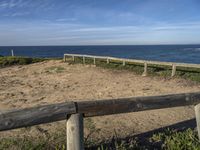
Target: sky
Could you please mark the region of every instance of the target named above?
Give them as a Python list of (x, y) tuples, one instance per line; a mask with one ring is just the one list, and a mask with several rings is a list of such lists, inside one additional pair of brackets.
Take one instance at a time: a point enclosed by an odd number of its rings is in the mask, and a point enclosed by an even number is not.
[(175, 44), (200, 44), (200, 0), (0, 0), (0, 46), (13, 46), (42, 45), (124, 45)]

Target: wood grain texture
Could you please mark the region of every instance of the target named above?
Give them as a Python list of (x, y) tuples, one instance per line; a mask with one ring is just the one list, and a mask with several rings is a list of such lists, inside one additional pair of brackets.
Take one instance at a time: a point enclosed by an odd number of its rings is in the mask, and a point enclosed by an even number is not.
[(185, 94), (180, 94), (166, 95), (158, 96), (138, 97), (129, 98), (115, 99), (105, 100), (91, 101), (87, 101), (77, 102), (77, 110), (79, 113), (83, 113), (85, 117), (90, 117), (97, 116), (114, 114), (123, 113), (133, 112), (149, 110), (167, 108), (182, 106), (193, 105), (200, 103), (200, 93), (189, 93)]
[(77, 113), (84, 114), (84, 117), (89, 117), (105, 115), (133, 112), (149, 110), (167, 108), (182, 106), (193, 105), (200, 103), (200, 92), (195, 93), (190, 93), (176, 94), (168, 95), (154, 96), (140, 97), (124, 98), (118, 99), (96, 100), (90, 101), (68, 102), (62, 103), (42, 106), (17, 110), (6, 112), (0, 114), (0, 131), (30, 126), (39, 124), (48, 123), (56, 121), (65, 120), (68, 115)]
[(74, 103), (72, 102), (65, 102), (67, 103), (63, 103), (48, 105), (36, 107), (23, 109), (21, 110), (16, 110), (3, 113), (0, 114), (0, 131), (12, 129), (16, 129), (17, 128), (30, 126), (40, 124), (46, 123), (63, 120), (66, 119), (67, 114), (71, 114), (76, 113), (76, 108)]
[(71, 114), (67, 120), (66, 124), (66, 128), (67, 144), (67, 150), (84, 150), (84, 143), (83, 126), (83, 115), (81, 114), (72, 114), (72, 116)]

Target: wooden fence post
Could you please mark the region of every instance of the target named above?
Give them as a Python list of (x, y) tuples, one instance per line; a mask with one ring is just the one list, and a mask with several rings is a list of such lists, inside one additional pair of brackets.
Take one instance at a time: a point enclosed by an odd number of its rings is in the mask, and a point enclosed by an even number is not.
[(83, 56), (83, 64), (85, 64), (85, 56)]
[(67, 150), (84, 150), (84, 143), (83, 126), (83, 115), (81, 114), (73, 114), (69, 116), (67, 120), (66, 126), (67, 146)]
[(174, 64), (172, 64), (172, 72), (171, 77), (175, 76), (176, 70), (176, 65)]
[(147, 76), (147, 69), (148, 65), (147, 67), (147, 62), (144, 62), (144, 71), (142, 75), (143, 76)]
[(107, 64), (109, 64), (109, 58), (107, 58)]
[(195, 106), (195, 114), (197, 127), (199, 140), (200, 140), (200, 104), (199, 104)]
[(94, 65), (96, 65), (96, 60), (94, 56)]
[(66, 55), (64, 55), (63, 61), (66, 62)]
[(75, 56), (72, 56), (72, 60), (75, 61)]
[(125, 66), (125, 60), (123, 60), (123, 66)]

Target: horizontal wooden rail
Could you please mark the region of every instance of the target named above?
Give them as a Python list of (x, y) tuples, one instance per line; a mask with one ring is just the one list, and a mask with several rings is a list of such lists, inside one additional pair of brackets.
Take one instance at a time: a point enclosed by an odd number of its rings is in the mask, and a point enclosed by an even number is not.
[(147, 63), (153, 65), (157, 65), (172, 66), (173, 64), (179, 67), (185, 67), (196, 68), (200, 68), (200, 64), (196, 64), (184, 63), (168, 62), (157, 61), (141, 60), (131, 59), (119, 58), (113, 57), (101, 56), (89, 55), (73, 54), (64, 54), (64, 60), (66, 56), (84, 57), (90, 58), (105, 59), (114, 60), (123, 61), (136, 63), (140, 63), (142, 64)]
[(8, 130), (17, 128), (30, 126), (40, 124), (46, 123), (63, 120), (66, 119), (68, 114), (71, 114), (76, 113), (76, 108), (74, 102), (65, 102), (67, 103), (63, 103), (47, 105), (36, 107), (29, 108), (18, 110), (10, 111), (1, 113), (0, 116), (0, 131), (4, 130)]
[(200, 103), (200, 92), (195, 93), (179, 94), (155, 96), (140, 97), (124, 98), (118, 99), (98, 100), (89, 101), (69, 102), (48, 105), (36, 107), (17, 110), (6, 112), (0, 114), (0, 131), (13, 129), (35, 125), (40, 124), (53, 122), (62, 120), (66, 120), (67, 116), (76, 113), (83, 114), (84, 117), (91, 117), (95, 116), (115, 114), (133, 112), (148, 110), (166, 108), (182, 106), (191, 105), (195, 105)]
[(116, 99), (103, 100), (93, 101), (83, 101), (77, 102), (77, 107), (78, 113), (83, 113), (85, 118), (86, 117), (91, 117), (105, 115), (117, 114), (122, 113), (135, 112), (149, 110), (167, 108), (177, 107), (180, 106), (195, 105), (199, 103), (200, 103), (200, 94), (199, 92), (197, 93), (178, 94), (166, 95), (157, 96), (137, 97), (128, 98)]
[(126, 64), (126, 62), (138, 63), (139, 64), (144, 64), (144, 71), (142, 75), (142, 76), (146, 76), (147, 74), (147, 65), (154, 65), (171, 66), (172, 68), (171, 76), (173, 76), (171, 77), (175, 76), (176, 72), (176, 67), (194, 68), (200, 68), (200, 64), (195, 64), (183, 63), (167, 62), (154, 61), (142, 60), (131, 59), (119, 58), (112, 57), (100, 56), (88, 55), (72, 54), (64, 54), (64, 61), (66, 61), (66, 57), (69, 56), (67, 57), (72, 57), (73, 61), (75, 61), (74, 57), (82, 57), (83, 59), (83, 64), (85, 64), (85, 60), (86, 56), (88, 58), (92, 58), (94, 61), (94, 65), (96, 64), (95, 61), (96, 58), (101, 59), (106, 59), (107, 63), (107, 64), (111, 61), (109, 60), (121, 61), (124, 67)]

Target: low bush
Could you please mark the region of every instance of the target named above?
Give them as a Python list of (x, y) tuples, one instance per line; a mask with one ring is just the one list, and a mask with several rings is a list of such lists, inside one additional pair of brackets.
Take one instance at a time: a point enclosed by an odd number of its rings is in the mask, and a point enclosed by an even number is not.
[(46, 59), (38, 58), (22, 57), (15, 57), (9, 56), (7, 57), (0, 57), (0, 68), (14, 65), (25, 65), (38, 62), (44, 61)]
[[(91, 142), (87, 142), (85, 149), (88, 150), (146, 150), (150, 149), (155, 150), (200, 150), (200, 143), (198, 139), (197, 133), (196, 131), (191, 129), (187, 129), (186, 131), (182, 131), (170, 130), (169, 129), (162, 132), (157, 133), (152, 136), (149, 138), (144, 139), (141, 141), (148, 141), (146, 142), (142, 142), (135, 137), (124, 140), (114, 139), (112, 141), (108, 142), (103, 142), (99, 144), (97, 143)], [(29, 136), (25, 136), (21, 138), (4, 138), (0, 139), (0, 149), (5, 149), (9, 150), (14, 149), (20, 149), (43, 150), (47, 149), (58, 150), (65, 150), (66, 148), (65, 144), (66, 142), (66, 136), (63, 131), (61, 134), (56, 133), (51, 135), (50, 138), (45, 138), (41, 137), (37, 138), (32, 138)]]

